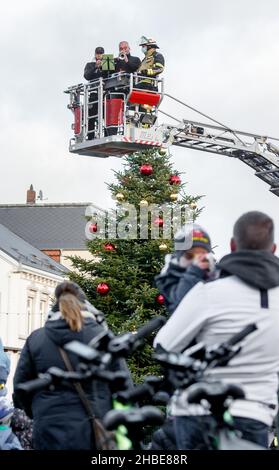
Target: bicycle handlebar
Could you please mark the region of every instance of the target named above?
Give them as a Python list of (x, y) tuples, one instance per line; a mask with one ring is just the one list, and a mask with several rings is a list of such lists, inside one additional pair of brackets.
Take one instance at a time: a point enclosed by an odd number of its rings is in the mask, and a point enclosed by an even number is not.
[(156, 330), (162, 327), (166, 322), (166, 321), (165, 317), (161, 316), (157, 316), (157, 317), (152, 318), (149, 322), (142, 326), (138, 331), (135, 336), (135, 341), (141, 340), (149, 336)]
[(143, 339), (149, 336), (156, 330), (162, 326), (166, 321), (165, 317), (159, 316), (153, 318), (135, 333), (126, 333), (113, 338), (110, 340), (107, 346), (107, 350), (112, 354), (124, 357), (134, 351), (141, 343)]
[(27, 382), (18, 384), (17, 388), (15, 389), (21, 392), (32, 393), (40, 391), (45, 389), (53, 383), (53, 377), (48, 373), (44, 373), (46, 374), (41, 374), (37, 379), (31, 380)]
[(124, 403), (131, 402), (133, 403), (145, 398), (153, 398), (156, 393), (160, 388), (164, 381), (164, 378), (155, 376), (148, 376), (143, 383), (139, 385), (132, 389), (130, 389), (117, 393), (117, 400)]
[[(203, 374), (206, 369), (226, 365), (241, 349), (241, 345), (238, 345), (242, 340), (257, 329), (256, 323), (254, 323), (246, 326), (246, 327), (226, 341), (217, 345), (210, 347), (204, 347), (203, 343), (199, 343), (196, 348), (191, 347), (187, 349), (183, 353), (175, 353), (164, 351), (155, 354), (155, 359), (170, 371), (180, 371), (187, 374), (188, 379), (192, 382)], [(201, 356), (198, 360), (196, 357), (197, 352)], [(176, 379), (173, 376), (171, 380)]]

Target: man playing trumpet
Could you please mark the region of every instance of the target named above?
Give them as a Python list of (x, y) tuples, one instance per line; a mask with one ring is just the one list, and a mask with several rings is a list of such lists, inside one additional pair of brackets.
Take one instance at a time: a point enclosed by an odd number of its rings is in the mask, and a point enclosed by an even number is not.
[(119, 44), (119, 54), (118, 58), (115, 59), (115, 71), (117, 72), (134, 73), (139, 67), (141, 63), (141, 61), (138, 57), (132, 56), (130, 54), (130, 47), (127, 41), (121, 41)]

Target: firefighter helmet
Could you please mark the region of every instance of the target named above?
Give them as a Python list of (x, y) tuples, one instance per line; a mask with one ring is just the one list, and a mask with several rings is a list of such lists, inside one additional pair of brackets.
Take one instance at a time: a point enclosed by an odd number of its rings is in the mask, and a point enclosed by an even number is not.
[(159, 46), (157, 44), (156, 40), (152, 39), (154, 38), (149, 38), (142, 36), (140, 40), (139, 46), (150, 46), (155, 48), (159, 48)]

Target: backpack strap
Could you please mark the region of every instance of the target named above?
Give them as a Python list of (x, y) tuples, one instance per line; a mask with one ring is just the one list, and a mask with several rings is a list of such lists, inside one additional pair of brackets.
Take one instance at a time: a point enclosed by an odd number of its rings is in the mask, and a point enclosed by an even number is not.
[[(93, 422), (95, 418), (90, 401), (88, 399), (80, 382), (78, 381), (74, 381), (73, 384), (84, 407), (84, 408), (90, 419), (91, 427), (92, 427), (93, 435), (95, 435), (94, 428), (94, 424)], [(60, 353), (67, 370), (73, 372), (74, 370), (68, 355), (65, 350), (60, 347), (59, 346), (59, 351)]]

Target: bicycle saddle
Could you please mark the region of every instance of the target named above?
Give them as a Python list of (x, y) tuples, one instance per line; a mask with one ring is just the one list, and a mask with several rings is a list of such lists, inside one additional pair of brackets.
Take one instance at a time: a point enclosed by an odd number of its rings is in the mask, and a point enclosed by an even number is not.
[(139, 424), (144, 425), (158, 425), (163, 423), (165, 419), (165, 416), (163, 412), (157, 408), (153, 406), (145, 406), (141, 408), (137, 408), (122, 410), (110, 410), (105, 416), (103, 422), (104, 426), (109, 430), (114, 430), (120, 425), (124, 425), (128, 428), (135, 427)]
[(192, 385), (188, 390), (188, 403), (200, 403), (202, 399), (206, 399), (209, 403), (219, 401), (224, 403), (227, 398), (238, 399), (243, 399), (245, 396), (243, 389), (240, 386), (232, 384), (226, 384), (219, 382), (214, 382), (210, 383), (197, 383)]

